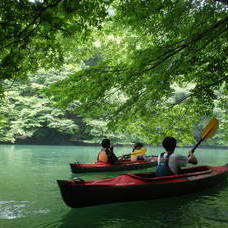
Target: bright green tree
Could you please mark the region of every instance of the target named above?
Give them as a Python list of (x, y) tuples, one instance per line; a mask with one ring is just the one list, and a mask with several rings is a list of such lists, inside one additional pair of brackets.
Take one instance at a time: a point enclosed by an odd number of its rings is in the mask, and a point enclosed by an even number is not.
[[(228, 112), (221, 106), (228, 98), (227, 72), (228, 66), (227, 56), (228, 44), (227, 40), (228, 34), (228, 27), (227, 6), (221, 1), (151, 1), (136, 1), (115, 1), (109, 21), (105, 23), (101, 31), (94, 31), (93, 37), (87, 45), (92, 61), (98, 53), (101, 58), (96, 60), (96, 64), (87, 65), (64, 80), (52, 86), (51, 93), (55, 95), (54, 100), (62, 107), (78, 101), (77, 111), (83, 115), (91, 116), (108, 120), (113, 130), (136, 133), (147, 138), (148, 142), (160, 142), (165, 135), (172, 135), (179, 138), (183, 143), (194, 143), (194, 126), (207, 117), (216, 116), (215, 108), (219, 107), (226, 117)], [(221, 128), (225, 129), (227, 125), (226, 119), (219, 116)]]
[[(0, 130), (0, 142), (11, 142), (27, 140), (28, 142), (32, 137), (37, 139), (33, 143), (58, 143), (59, 137), (69, 140), (71, 136), (77, 134), (79, 128), (72, 119), (67, 118), (67, 113), (53, 106), (48, 98), (43, 97), (40, 91), (45, 87), (45, 83), (49, 83), (50, 79), (50, 75), (42, 73), (42, 77), (38, 74), (26, 82), (21, 81), (13, 84), (7, 83), (5, 96), (1, 103), (0, 114), (3, 118)], [(49, 76), (48, 80), (45, 82), (46, 76)], [(58, 140), (54, 139), (58, 137)], [(49, 137), (52, 136), (52, 139)]]
[(112, 1), (108, 0), (91, 0), (81, 1), (59, 0), (20, 0), (16, 1), (12, 0), (5, 0), (0, 2), (0, 28), (1, 32), (0, 37), (1, 42), (0, 45), (0, 79), (26, 78), (28, 73), (34, 72), (41, 67), (46, 68), (58, 67), (63, 64), (64, 56), (62, 44), (60, 43), (61, 37), (69, 37), (76, 33), (74, 39), (80, 41), (85, 39), (89, 34), (92, 28), (100, 26), (102, 21), (107, 17), (107, 8)]
[[(228, 28), (227, 1), (223, 0), (212, 1), (192, 0), (178, 0), (168, 1), (144, 0), (117, 1), (97, 0), (74, 1), (64, 0), (48, 0), (31, 2), (27, 1), (12, 1), (8, 0), (1, 3), (0, 12), (2, 35), (2, 40), (0, 56), (1, 78), (24, 78), (28, 72), (34, 71), (41, 67), (57, 67), (65, 62), (82, 66), (78, 71), (52, 86), (49, 95), (62, 107), (74, 106), (78, 114), (107, 121), (113, 130), (126, 132), (147, 137), (147, 141), (152, 143), (158, 142), (166, 135), (173, 135), (177, 137), (184, 143), (193, 142), (193, 126), (204, 118), (216, 115), (216, 109), (226, 116), (220, 120), (222, 129), (228, 129), (226, 120), (227, 113), (223, 105), (228, 100), (227, 71)], [(184, 90), (181, 96), (179, 90)]]

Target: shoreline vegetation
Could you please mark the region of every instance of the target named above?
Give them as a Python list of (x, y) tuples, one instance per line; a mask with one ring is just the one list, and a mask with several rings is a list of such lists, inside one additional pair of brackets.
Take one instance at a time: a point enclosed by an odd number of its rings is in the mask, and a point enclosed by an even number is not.
[(177, 137), (179, 147), (193, 148), (207, 122), (214, 117), (219, 120), (219, 129), (216, 136), (202, 143), (199, 148), (228, 148), (228, 134), (227, 119), (228, 113), (227, 50), (228, 46), (227, 13), (227, 0), (203, 1), (135, 1), (112, 1), (102, 0), (98, 1), (40, 0), (17, 1), (5, 0), (0, 3), (1, 53), (0, 57), (1, 75), (0, 92), (1, 99), (0, 116), (0, 144), (23, 145), (99, 146), (103, 137), (110, 139), (115, 146), (132, 146), (133, 142), (140, 141), (152, 146), (161, 146), (162, 137), (169, 136)]
[[(51, 143), (53, 144), (41, 143), (22, 143), (24, 142), (19, 143), (1, 142), (0, 141), (0, 145), (38, 145), (43, 146), (41, 145), (52, 146), (100, 146), (100, 144), (98, 143), (80, 142), (73, 142), (75, 143), (70, 142), (66, 143), (58, 144)], [(228, 149), (228, 146), (212, 145), (200, 145), (199, 148), (216, 149)], [(114, 144), (114, 147), (121, 147), (128, 146), (132, 146), (132, 144), (120, 144), (116, 143), (118, 144)], [(177, 146), (177, 148), (191, 148), (195, 145), (187, 145), (185, 146)], [(146, 146), (151, 147), (159, 147), (159, 145), (154, 146), (154, 145), (149, 144), (145, 144)]]

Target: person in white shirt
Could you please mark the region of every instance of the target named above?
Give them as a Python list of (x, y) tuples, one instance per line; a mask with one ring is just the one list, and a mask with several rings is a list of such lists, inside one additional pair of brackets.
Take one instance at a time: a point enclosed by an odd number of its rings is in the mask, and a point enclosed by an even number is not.
[(176, 139), (172, 137), (167, 137), (163, 140), (162, 144), (165, 150), (165, 152), (161, 153), (158, 158), (158, 165), (155, 174), (157, 176), (163, 176), (174, 175), (179, 173), (181, 167), (183, 167), (187, 165), (187, 163), (197, 164), (198, 162), (196, 158), (192, 152), (192, 150), (189, 151), (189, 153), (188, 157), (178, 154), (177, 155), (174, 151), (176, 147), (176, 143), (177, 143)]

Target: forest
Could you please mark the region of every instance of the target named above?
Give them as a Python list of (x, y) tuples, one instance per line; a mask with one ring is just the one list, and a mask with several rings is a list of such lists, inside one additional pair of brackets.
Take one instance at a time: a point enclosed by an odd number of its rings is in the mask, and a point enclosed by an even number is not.
[(219, 121), (219, 130), (213, 138), (206, 141), (203, 145), (228, 146), (228, 4), (228, 0), (168, 0), (164, 1), (146, 0), (82, 0), (78, 1), (66, 0), (5, 0), (0, 2), (0, 81), (0, 143), (54, 144), (99, 143), (102, 138), (108, 137), (115, 143), (126, 144), (138, 141), (153, 145), (159, 145), (165, 136), (173, 136), (177, 138), (180, 145), (193, 145), (199, 138), (202, 130), (209, 119), (216, 117)]

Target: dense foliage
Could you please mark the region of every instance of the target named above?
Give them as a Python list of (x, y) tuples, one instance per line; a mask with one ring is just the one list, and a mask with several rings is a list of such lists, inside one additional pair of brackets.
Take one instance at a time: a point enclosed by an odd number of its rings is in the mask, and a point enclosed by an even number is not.
[(28, 73), (34, 72), (40, 68), (60, 67), (64, 63), (70, 65), (74, 72), (64, 79), (52, 84), (46, 94), (62, 108), (67, 108), (81, 116), (92, 118), (96, 121), (107, 122), (113, 131), (118, 131), (139, 137), (150, 143), (158, 143), (165, 135), (173, 135), (185, 144), (195, 142), (193, 132), (200, 131), (209, 117), (216, 116), (220, 121), (220, 138), (215, 141), (220, 144), (228, 141), (228, 117), (227, 113), (228, 95), (228, 62), (227, 58), (228, 44), (228, 30), (227, 1), (177, 0), (168, 1), (144, 0), (115, 1), (107, 0), (88, 0), (80, 1), (58, 0), (29, 1), (25, 0), (4, 0), (0, 4), (1, 48), (0, 55), (1, 79), (25, 78)]
[(67, 138), (67, 136), (77, 133), (79, 127), (71, 120), (66, 118), (66, 113), (59, 109), (53, 107), (48, 99), (42, 96), (39, 91), (45, 86), (44, 82), (45, 82), (44, 76), (40, 75), (36, 76), (26, 82), (19, 82), (12, 84), (6, 83), (10, 86), (5, 93), (5, 97), (1, 105), (0, 113), (3, 118), (0, 133), (0, 140), (3, 142), (11, 142), (27, 140), (33, 141), (37, 143), (49, 143), (47, 142), (57, 143), (62, 138)]
[(107, 0), (103, 1), (99, 0), (87, 1), (51, 0), (17, 0), (5, 0), (0, 2), (0, 28), (1, 32), (0, 37), (1, 41), (0, 46), (0, 64), (1, 70), (0, 75), (0, 79), (4, 79), (23, 78), (27, 77), (28, 72), (33, 72), (42, 67), (48, 68), (60, 66), (63, 62), (64, 55), (62, 45), (59, 40), (62, 37), (69, 37), (73, 34), (77, 34), (78, 38), (76, 39), (80, 40), (88, 36), (90, 30), (95, 26), (99, 26), (101, 22), (107, 15), (106, 6), (111, 1)]
[[(134, 132), (147, 138), (146, 141), (153, 143), (158, 142), (166, 135), (173, 135), (185, 143), (194, 141), (193, 134), (193, 127), (197, 124), (202, 127), (201, 122), (205, 123), (206, 119), (216, 115), (219, 119), (222, 130), (226, 141), (228, 136), (224, 131), (227, 127), (227, 109), (224, 105), (228, 98), (227, 75), (228, 26), (227, 7), (223, 4), (214, 2), (190, 1), (120, 1), (115, 4), (110, 21), (105, 24), (102, 31), (93, 32), (93, 38), (90, 43), (91, 61), (99, 54), (100, 59), (96, 58), (96, 62), (75, 73), (68, 78), (53, 85), (51, 93), (55, 95), (54, 100), (64, 107), (77, 101), (77, 111), (82, 114), (109, 120), (110, 128), (115, 129)], [(217, 116), (216, 110), (220, 109), (223, 115)]]
[(132, 140), (137, 140), (127, 135), (115, 134), (107, 130), (106, 122), (88, 118), (83, 118), (74, 113), (71, 112), (71, 108), (64, 110), (55, 107), (51, 101), (47, 97), (43, 96), (42, 90), (55, 81), (65, 78), (70, 73), (69, 69), (64, 71), (40, 71), (36, 74), (30, 76), (27, 81), (19, 81), (12, 84), (9, 82), (5, 83), (5, 96), (1, 103), (0, 110), (1, 121), (0, 134), (0, 142), (8, 143), (47, 144), (67, 144), (90, 143), (99, 143), (105, 137), (109, 137), (115, 143), (128, 143)]

